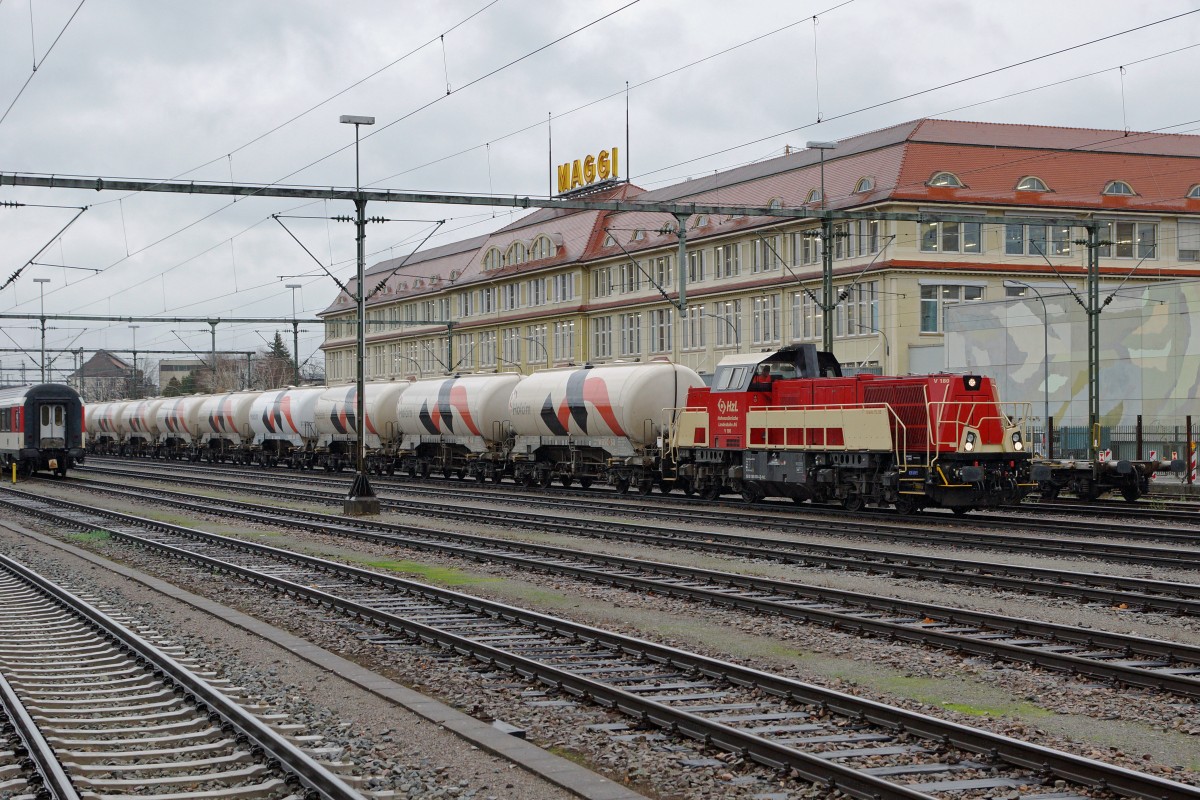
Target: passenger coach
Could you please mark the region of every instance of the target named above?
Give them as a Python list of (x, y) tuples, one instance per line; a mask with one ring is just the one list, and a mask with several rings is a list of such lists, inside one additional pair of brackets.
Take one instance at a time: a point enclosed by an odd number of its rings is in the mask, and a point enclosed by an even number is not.
[(38, 471), (51, 471), (61, 476), (83, 459), (83, 406), (75, 390), (63, 384), (41, 384), (0, 390), (0, 455), (6, 475), (11, 474), (14, 464), (19, 474), (29, 476)]

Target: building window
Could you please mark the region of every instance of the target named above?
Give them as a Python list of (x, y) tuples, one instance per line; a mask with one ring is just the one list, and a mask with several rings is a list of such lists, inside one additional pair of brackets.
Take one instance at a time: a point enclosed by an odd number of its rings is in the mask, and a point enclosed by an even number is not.
[(1024, 226), (1017, 224), (1005, 224), (1005, 253), (1009, 255), (1053, 256), (1069, 256), (1071, 251), (1071, 228), (1067, 226), (1042, 226), (1038, 225)]
[(874, 182), (872, 177), (862, 177), (857, 182), (854, 189), (854, 193), (864, 193), (872, 191), (874, 188)]
[(483, 314), (493, 314), (496, 310), (496, 287), (487, 287), (480, 290), (479, 295), (480, 299), (479, 308), (479, 312)]
[(527, 293), (527, 307), (534, 307), (542, 305), (549, 302), (548, 287), (548, 279), (543, 277), (529, 280), (526, 287)]
[(704, 313), (702, 308), (698, 306), (689, 306), (682, 316), (681, 323), (682, 337), (681, 346), (683, 350), (703, 350), (706, 345), (705, 327), (703, 319)]
[(816, 188), (813, 188), (809, 190), (803, 205), (812, 205), (821, 203), (822, 199), (822, 193), (820, 189)]
[(792, 266), (810, 265), (820, 263), (822, 248), (819, 229), (813, 228), (806, 230), (789, 234), (790, 239), (791, 261)]
[(688, 279), (689, 283), (695, 283), (704, 281), (706, 276), (705, 259), (705, 250), (693, 250), (688, 252)]
[(553, 337), (554, 358), (556, 362), (574, 359), (575, 341), (575, 322), (571, 320), (554, 322)]
[(945, 306), (966, 302), (977, 302), (983, 299), (984, 291), (982, 286), (934, 285), (921, 287), (920, 310), (920, 332), (925, 333), (940, 333), (943, 329)]
[(522, 361), (521, 348), (522, 340), (519, 327), (504, 328), (501, 334), (502, 358), (505, 363), (511, 365), (520, 366)]
[(1186, 198), (1191, 199), (1200, 199), (1200, 183), (1191, 187), (1186, 194)]
[(926, 222), (920, 224), (920, 249), (924, 252), (949, 252), (978, 253), (982, 252), (981, 239), (981, 223), (940, 222)]
[(621, 293), (631, 293), (641, 290), (641, 267), (635, 262), (627, 262), (619, 267), (620, 275)]
[(668, 308), (664, 309), (656, 309), (649, 312), (650, 334), (650, 353), (669, 353), (672, 348), (672, 334), (673, 322), (672, 315), (673, 309)]
[(455, 344), (457, 356), (455, 364), (450, 366), (454, 370), (470, 371), (474, 369), (475, 359), (475, 338), (473, 334), (457, 334)]
[(530, 345), (528, 352), (530, 363), (545, 364), (549, 357), (549, 352), (547, 348), (547, 325), (543, 323), (526, 326), (526, 338)]
[(575, 297), (575, 273), (567, 273), (554, 276), (551, 280), (552, 286), (552, 291), (551, 302), (564, 302), (573, 300)]
[(1103, 189), (1102, 194), (1113, 196), (1134, 196), (1136, 193), (1128, 182), (1119, 180), (1109, 181)]
[(506, 311), (517, 310), (520, 306), (520, 285), (514, 282), (501, 287), (501, 301), (502, 309)]
[(506, 264), (512, 265), (524, 263), (527, 259), (527, 252), (524, 243), (520, 242), (514, 242), (507, 251), (505, 259)]
[(459, 317), (463, 318), (471, 316), (474, 312), (474, 298), (472, 292), (468, 291), (459, 294), (458, 299), (459, 313)]
[(649, 259), (649, 264), (650, 274), (653, 278), (655, 284), (662, 289), (669, 288), (673, 280), (673, 273), (671, 264), (671, 260), (669, 256), (662, 256)]
[(809, 340), (823, 338), (823, 311), (820, 305), (808, 291), (795, 291), (792, 296), (792, 341)]
[(1179, 221), (1177, 227), (1177, 238), (1178, 256), (1180, 261), (1195, 262), (1200, 261), (1200, 221)]
[(1157, 223), (1114, 222), (1108, 224), (1108, 233), (1104, 238), (1113, 243), (1099, 248), (1099, 255), (1103, 257), (1118, 258), (1156, 258)]
[(592, 320), (593, 336), (593, 358), (608, 358), (612, 356), (612, 316), (596, 317)]
[(753, 255), (752, 272), (756, 274), (779, 270), (781, 262), (779, 254), (781, 245), (779, 235), (758, 238), (753, 244), (752, 255)]
[(496, 248), (492, 246), (485, 254), (483, 262), (483, 269), (486, 271), (500, 268), (503, 263), (501, 252)]
[(478, 349), (478, 361), (480, 368), (495, 368), (497, 365), (497, 338), (495, 330), (481, 333), (479, 336)]
[(713, 304), (714, 330), (714, 338), (716, 346), (721, 347), (735, 346), (740, 348), (740, 335), (742, 319), (742, 301), (738, 300), (718, 301)]
[(1035, 176), (1026, 176), (1019, 180), (1016, 186), (1016, 191), (1044, 192), (1049, 191), (1047, 184), (1041, 179)]
[(639, 356), (642, 351), (642, 333), (641, 329), (642, 317), (640, 312), (620, 314), (620, 356)]
[(872, 281), (850, 286), (841, 290), (835, 325), (838, 335), (844, 335), (848, 337), (867, 336), (875, 335), (878, 331), (878, 282)]
[(536, 238), (533, 244), (533, 249), (530, 255), (531, 260), (537, 260), (549, 258), (554, 254), (555, 249), (552, 242), (547, 236), (541, 235)]
[(605, 297), (610, 296), (613, 292), (613, 267), (602, 267), (593, 271), (593, 296), (598, 297)]
[(738, 244), (733, 243), (714, 247), (715, 262), (714, 269), (714, 276), (720, 278), (736, 277), (740, 275), (740, 248)]
[(934, 174), (926, 184), (931, 187), (940, 187), (961, 188), (964, 186), (960, 179), (954, 174), (950, 172), (941, 171)]
[(778, 295), (774, 294), (766, 296), (758, 297), (752, 299), (752, 341), (756, 344), (763, 344), (778, 343), (780, 339), (780, 299)]

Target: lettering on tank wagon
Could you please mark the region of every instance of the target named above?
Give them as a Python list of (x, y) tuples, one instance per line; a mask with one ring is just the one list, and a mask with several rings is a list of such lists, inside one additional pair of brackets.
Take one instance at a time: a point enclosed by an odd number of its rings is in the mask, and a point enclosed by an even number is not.
[(615, 146), (609, 150), (605, 150), (594, 156), (589, 154), (584, 158), (561, 164), (557, 167), (557, 192), (562, 193), (594, 183), (598, 180), (618, 179), (619, 149)]
[(541, 420), (554, 435), (564, 436), (569, 434), (569, 422), (573, 421), (584, 435), (588, 435), (589, 419), (587, 404), (591, 404), (600, 415), (613, 433), (622, 437), (626, 436), (614, 413), (607, 385), (604, 379), (588, 370), (579, 370), (568, 376), (565, 395), (556, 410), (550, 393), (546, 395), (540, 414)]
[(434, 408), (430, 409), (428, 399), (424, 402), (418, 415), (419, 423), (431, 434), (439, 434), (444, 425), (446, 433), (455, 434), (455, 411), (472, 434), (476, 436), (482, 435), (470, 412), (466, 387), (458, 382), (455, 377), (443, 381), (439, 386)]

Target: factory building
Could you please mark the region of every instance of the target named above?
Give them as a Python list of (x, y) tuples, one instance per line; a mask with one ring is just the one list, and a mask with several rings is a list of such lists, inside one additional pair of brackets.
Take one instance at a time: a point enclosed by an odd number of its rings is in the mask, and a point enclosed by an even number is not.
[[(664, 213), (545, 209), (534, 211), (495, 232), (418, 252), (398, 271), (399, 258), (369, 266), (367, 289), (384, 284), (368, 301), (367, 380), (473, 372), (530, 371), (559, 365), (673, 358), (708, 376), (726, 354), (768, 351), (793, 342), (822, 342), (822, 249), (832, 250), (834, 353), (854, 370), (899, 374), (973, 367), (971, 356), (983, 350), (957, 337), (989, 316), (1003, 324), (1005, 315), (990, 311), (961, 326), (973, 307), (992, 309), (1084, 289), (1087, 257), (1083, 227), (1028, 224), (1029, 218), (1102, 220), (1109, 232), (1099, 254), (1103, 283), (1125, 294), (1148, 285), (1194, 277), (1200, 267), (1200, 136), (923, 119), (841, 140), (831, 149), (802, 151), (649, 191), (618, 179), (599, 180), (593, 157), (591, 175), (559, 171), (559, 187), (590, 198), (728, 205), (827, 208), (832, 211), (950, 214), (979, 221), (923, 222), (881, 219), (835, 220), (832, 238), (823, 239), (819, 220), (737, 215), (696, 215), (687, 220), (687, 263), (679, 263), (675, 218)], [(324, 312), (326, 368), (330, 383), (353, 380), (355, 373), (355, 297), (342, 292)], [(1046, 356), (1039, 341), (1017, 347), (1026, 360), (1013, 364), (1013, 347), (983, 360), (1028, 373), (1028, 381), (1007, 384), (1041, 409), (1043, 382), (1035, 374)], [(1060, 362), (1055, 415), (1064, 414), (1086, 381)], [(687, 305), (682, 313), (673, 305), (681, 270), (685, 271)], [(1052, 314), (1064, 311), (1060, 297), (1049, 307)]]

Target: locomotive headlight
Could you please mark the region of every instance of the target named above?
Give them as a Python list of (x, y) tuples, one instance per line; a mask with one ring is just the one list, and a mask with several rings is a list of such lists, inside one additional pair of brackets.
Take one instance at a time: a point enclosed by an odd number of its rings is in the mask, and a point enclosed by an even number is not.
[(1024, 446), (1021, 434), (1019, 431), (1013, 431), (1011, 438), (1013, 447), (1017, 452), (1023, 451)]
[(968, 431), (965, 436), (963, 448), (968, 452), (970, 452), (974, 450), (977, 437), (975, 431)]

